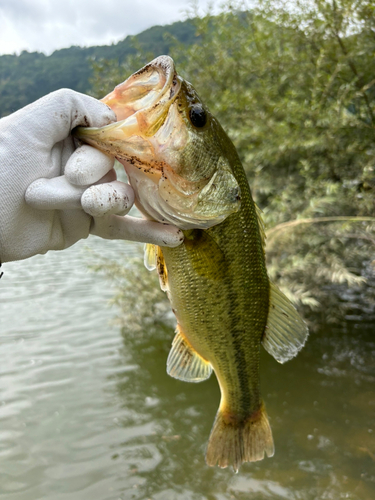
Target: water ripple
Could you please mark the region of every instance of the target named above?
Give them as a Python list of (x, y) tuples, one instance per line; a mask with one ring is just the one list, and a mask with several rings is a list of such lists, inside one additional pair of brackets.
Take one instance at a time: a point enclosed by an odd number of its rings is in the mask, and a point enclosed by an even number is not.
[(276, 444), (275, 458), (242, 467), (238, 476), (233, 476), (232, 470), (208, 469), (204, 461), (206, 443), (219, 402), (218, 388), (214, 377), (202, 384), (186, 384), (166, 376), (165, 365), (173, 331), (166, 329), (165, 338), (145, 332), (138, 338), (109, 324), (115, 312), (107, 305), (114, 291), (108, 283), (87, 269), (95, 254), (124, 260), (138, 251), (138, 245), (104, 241), (91, 238), (66, 251), (49, 253), (24, 262), (5, 264), (0, 286), (0, 498), (6, 500), (232, 500), (347, 498), (358, 500), (375, 498), (374, 456), (375, 440), (373, 379), (375, 375), (373, 337), (357, 330), (352, 334), (328, 330), (320, 335), (313, 335), (298, 358), (282, 367), (266, 354), (262, 352), (262, 384)]

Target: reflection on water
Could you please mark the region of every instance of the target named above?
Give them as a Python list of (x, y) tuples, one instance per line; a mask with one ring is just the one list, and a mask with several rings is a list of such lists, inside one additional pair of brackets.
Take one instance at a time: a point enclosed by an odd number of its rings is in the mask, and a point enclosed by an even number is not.
[(237, 476), (229, 469), (208, 468), (204, 462), (205, 448), (219, 401), (219, 392), (215, 378), (200, 384), (189, 384), (167, 377), (165, 366), (173, 330), (166, 327), (148, 331), (136, 336), (109, 323), (116, 313), (106, 305), (113, 291), (99, 276), (88, 272), (87, 265), (91, 258), (86, 245), (107, 256), (121, 258), (134, 254), (135, 246), (118, 242), (105, 242), (91, 238), (67, 251), (36, 257), (25, 262), (5, 265), (0, 285), (0, 357), (0, 498), (12, 500), (115, 500), (119, 499), (188, 500), (338, 499), (369, 500), (375, 498), (375, 341), (372, 325), (348, 325), (346, 330), (325, 328), (310, 337), (308, 344), (295, 360), (281, 367), (265, 352), (262, 357), (262, 388), (275, 439), (276, 453), (274, 458), (243, 466)]

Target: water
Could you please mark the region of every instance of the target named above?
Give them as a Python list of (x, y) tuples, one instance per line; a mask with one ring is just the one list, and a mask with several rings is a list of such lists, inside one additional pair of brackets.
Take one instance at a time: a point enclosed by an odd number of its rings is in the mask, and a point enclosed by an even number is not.
[(308, 344), (296, 359), (282, 366), (264, 352), (262, 358), (262, 389), (274, 435), (276, 453), (274, 458), (243, 466), (236, 476), (232, 471), (206, 467), (204, 460), (205, 447), (219, 401), (219, 391), (214, 377), (202, 384), (187, 384), (168, 377), (164, 369), (173, 330), (166, 328), (162, 335), (136, 337), (110, 322), (118, 312), (107, 305), (113, 291), (107, 281), (87, 268), (93, 257), (87, 246), (100, 254), (120, 259), (138, 252), (136, 245), (90, 238), (69, 250), (35, 257), (27, 261), (2, 266), (5, 273), (0, 283), (0, 498), (6, 500), (131, 500), (201, 500), (336, 499), (371, 500), (375, 498), (375, 348), (374, 325), (349, 325), (345, 330), (326, 327), (310, 337)]

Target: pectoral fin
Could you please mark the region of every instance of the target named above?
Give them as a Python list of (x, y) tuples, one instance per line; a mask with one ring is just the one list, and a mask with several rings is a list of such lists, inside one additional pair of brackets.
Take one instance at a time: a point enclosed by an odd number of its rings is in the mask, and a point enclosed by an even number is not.
[(167, 373), (171, 376), (180, 380), (190, 382), (200, 382), (209, 378), (212, 372), (212, 368), (211, 364), (202, 358), (190, 345), (180, 331), (178, 324), (177, 326), (177, 330), (167, 362)]
[(195, 229), (184, 232), (185, 236), (184, 244), (187, 250), (187, 257), (194, 256), (190, 262), (191, 267), (197, 275), (207, 277), (212, 280), (219, 280), (223, 278), (227, 271), (228, 264), (226, 260), (225, 255), (218, 244), (208, 231), (198, 229)]
[(267, 324), (262, 342), (264, 347), (278, 362), (283, 363), (296, 356), (305, 344), (308, 334), (308, 330), (307, 326), (297, 311), (289, 300), (272, 282), (270, 285), (270, 305)]

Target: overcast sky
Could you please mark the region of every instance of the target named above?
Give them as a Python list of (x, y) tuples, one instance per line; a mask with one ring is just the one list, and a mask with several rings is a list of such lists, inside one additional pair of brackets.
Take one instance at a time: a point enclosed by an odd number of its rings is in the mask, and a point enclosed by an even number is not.
[[(108, 44), (121, 40), (127, 36), (136, 34), (152, 26), (168, 24), (175, 21), (185, 19), (185, 12), (191, 4), (189, 0), (0, 0), (0, 54), (18, 54), (23, 50), (43, 52), (50, 55), (54, 50), (74, 45), (87, 46)], [(207, 5), (209, 0), (198, 0), (199, 5), (204, 9)], [(218, 0), (210, 3), (219, 4)]]

